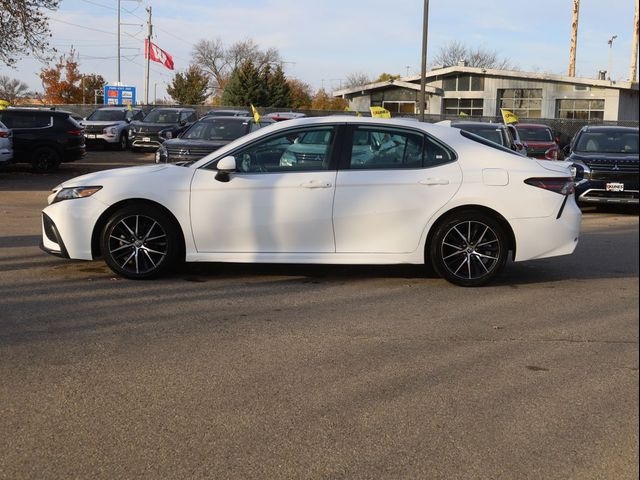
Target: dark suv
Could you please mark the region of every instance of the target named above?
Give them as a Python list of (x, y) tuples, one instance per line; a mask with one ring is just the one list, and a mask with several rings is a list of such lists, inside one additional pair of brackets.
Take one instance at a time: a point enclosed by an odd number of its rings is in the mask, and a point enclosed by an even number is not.
[(583, 204), (621, 203), (638, 205), (639, 199), (639, 128), (611, 126), (585, 126), (576, 135), (570, 145), (571, 154), (566, 160), (573, 163), (576, 168), (576, 199)]
[(31, 163), (35, 171), (41, 172), (52, 171), (58, 168), (61, 162), (70, 162), (79, 159), (86, 154), (83, 127), (72, 118), (72, 112), (51, 109), (12, 108), (0, 111), (0, 121), (12, 130), (13, 138), (14, 157), (13, 162), (20, 163)]
[(156, 149), (167, 139), (176, 137), (198, 119), (195, 109), (190, 108), (168, 107), (159, 107), (152, 110), (141, 120), (132, 122), (129, 134), (129, 140), (133, 151), (137, 151), (143, 149)]

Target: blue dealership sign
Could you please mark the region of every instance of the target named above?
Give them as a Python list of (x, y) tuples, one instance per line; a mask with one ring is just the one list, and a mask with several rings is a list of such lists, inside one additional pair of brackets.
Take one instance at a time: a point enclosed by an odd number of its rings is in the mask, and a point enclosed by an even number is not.
[(108, 85), (104, 87), (104, 105), (136, 105), (136, 87), (128, 86), (114, 86)]

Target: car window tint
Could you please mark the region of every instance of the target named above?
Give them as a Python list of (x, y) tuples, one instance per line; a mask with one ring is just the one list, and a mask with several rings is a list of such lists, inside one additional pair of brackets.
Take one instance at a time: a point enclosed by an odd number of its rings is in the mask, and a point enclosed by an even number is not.
[(301, 130), (290, 130), (257, 142), (244, 149), (234, 153), (238, 171), (244, 173), (270, 173), (329, 170), (331, 147), (335, 133), (335, 127), (328, 126)]
[(51, 122), (51, 117), (47, 115), (25, 112), (11, 112), (11, 114), (2, 118), (3, 122), (10, 128), (39, 128), (49, 126)]
[(350, 169), (387, 169), (410, 168), (422, 168), (423, 164), (424, 142), (424, 136), (417, 133), (372, 127), (358, 127), (353, 131), (350, 160)]

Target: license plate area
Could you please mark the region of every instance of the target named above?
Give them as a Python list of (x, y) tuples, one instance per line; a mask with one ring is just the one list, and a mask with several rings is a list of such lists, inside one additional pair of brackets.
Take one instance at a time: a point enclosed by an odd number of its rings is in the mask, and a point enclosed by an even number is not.
[(149, 137), (143, 137), (142, 140), (143, 142), (147, 143), (151, 141), (151, 138)]
[(89, 139), (95, 139), (96, 137), (96, 135), (94, 134), (86, 134), (85, 137)]
[(622, 183), (616, 182), (606, 183), (606, 191), (609, 192), (623, 192), (624, 190), (624, 184)]

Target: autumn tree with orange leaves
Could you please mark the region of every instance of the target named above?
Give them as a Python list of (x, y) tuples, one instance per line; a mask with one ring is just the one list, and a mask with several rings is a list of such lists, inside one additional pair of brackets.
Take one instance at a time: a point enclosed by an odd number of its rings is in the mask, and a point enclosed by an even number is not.
[(57, 62), (52, 66), (46, 67), (41, 70), (40, 76), (44, 90), (43, 101), (49, 104), (73, 104), (82, 102), (82, 91), (81, 84), (82, 76), (79, 71), (77, 55), (75, 51), (72, 47), (69, 54), (61, 55)]

